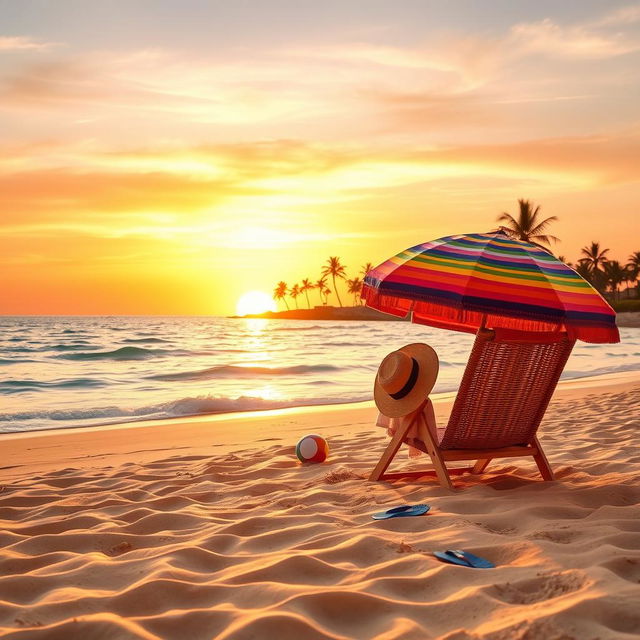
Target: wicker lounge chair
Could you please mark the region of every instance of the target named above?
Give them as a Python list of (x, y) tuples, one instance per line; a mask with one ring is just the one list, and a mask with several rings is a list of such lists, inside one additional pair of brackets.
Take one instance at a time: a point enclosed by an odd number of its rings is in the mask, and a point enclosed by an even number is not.
[[(553, 480), (554, 476), (536, 435), (537, 430), (574, 344), (564, 332), (534, 333), (505, 330), (479, 329), (446, 429), (438, 429), (437, 443), (426, 426), (421, 407), (410, 416), (396, 432), (369, 479), (373, 481), (401, 477), (417, 477), (435, 474), (444, 488), (454, 489), (449, 473), (482, 473), (493, 458), (532, 456), (544, 480)], [(392, 474), (384, 473), (403, 442), (419, 449), (430, 456), (434, 469)], [(477, 460), (473, 468), (447, 469), (446, 461)], [(409, 439), (405, 435), (416, 420), (420, 439)]]

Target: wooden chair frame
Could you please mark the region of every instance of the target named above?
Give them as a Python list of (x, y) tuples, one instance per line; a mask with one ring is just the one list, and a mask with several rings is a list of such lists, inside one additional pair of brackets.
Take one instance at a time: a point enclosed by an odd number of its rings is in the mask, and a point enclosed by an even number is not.
[[(400, 478), (417, 478), (423, 476), (436, 476), (442, 486), (450, 490), (455, 490), (450, 476), (465, 473), (480, 474), (494, 458), (533, 457), (542, 477), (545, 481), (554, 480), (554, 475), (536, 434), (537, 429), (574, 343), (565, 338), (562, 350), (554, 356), (553, 368), (545, 382), (546, 387), (542, 390), (539, 404), (530, 416), (530, 435), (526, 444), (481, 448), (442, 448), (435, 440), (425, 421), (423, 411), (426, 401), (415, 411), (404, 419), (396, 430), (382, 456), (369, 477), (369, 481), (375, 481)], [(433, 469), (395, 473), (385, 473), (403, 443), (407, 444), (419, 449), (430, 457)], [(475, 353), (476, 349), (475, 344), (468, 364), (447, 430), (456, 428), (455, 421), (460, 415), (460, 406), (464, 406), (466, 394), (469, 390), (468, 379), (480, 374), (475, 368), (478, 357)], [(447, 469), (446, 462), (475, 460), (473, 467)], [(491, 339), (491, 331), (480, 329), (476, 343)], [(413, 426), (417, 427), (418, 439), (408, 438), (407, 435)], [(559, 343), (557, 333), (555, 338), (549, 340), (550, 343)], [(487, 439), (496, 442), (495, 432)], [(491, 367), (500, 366), (492, 362)]]

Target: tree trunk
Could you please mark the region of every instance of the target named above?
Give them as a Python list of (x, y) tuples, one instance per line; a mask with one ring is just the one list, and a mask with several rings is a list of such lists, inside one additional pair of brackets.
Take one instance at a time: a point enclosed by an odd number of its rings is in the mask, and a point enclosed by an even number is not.
[(310, 308), (310, 304), (308, 295), (308, 291), (306, 289), (305, 291), (305, 295), (308, 307), (309, 310)]
[(341, 301), (338, 290), (336, 284), (335, 275), (332, 275), (333, 282), (334, 286), (334, 291), (337, 297), (340, 308), (341, 307), (343, 306), (341, 302)]

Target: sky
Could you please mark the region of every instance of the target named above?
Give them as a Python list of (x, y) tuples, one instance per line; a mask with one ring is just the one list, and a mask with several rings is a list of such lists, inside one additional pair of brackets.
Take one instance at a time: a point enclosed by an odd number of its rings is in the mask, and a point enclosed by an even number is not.
[(376, 264), (410, 246), (446, 235), (494, 230), (501, 211), (516, 213), (518, 197), (540, 204), (543, 216), (558, 216), (550, 231), (562, 240), (552, 250), (575, 262), (583, 246), (597, 240), (623, 263), (640, 245), (640, 3), (600, 1), (530, 1), (294, 0), (215, 1), (113, 0), (104, 3), (64, 0), (0, 1), (0, 314), (230, 314), (242, 294), (253, 289), (271, 293), (278, 281), (317, 280), (328, 256), (339, 256), (352, 279), (367, 261)]

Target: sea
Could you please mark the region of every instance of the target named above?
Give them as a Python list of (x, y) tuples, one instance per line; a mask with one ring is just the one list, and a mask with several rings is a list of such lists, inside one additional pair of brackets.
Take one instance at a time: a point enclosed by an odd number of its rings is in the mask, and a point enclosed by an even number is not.
[[(473, 335), (431, 328), (404, 322), (337, 322), (298, 320), (238, 319), (214, 317), (88, 317), (0, 316), (0, 433), (75, 427), (226, 412), (262, 410), (309, 405), (323, 405), (371, 400), (373, 384), (379, 362), (387, 353), (411, 342), (427, 342), (439, 354), (440, 370), (434, 393), (457, 390), (473, 341)], [(577, 343), (562, 377), (571, 379), (640, 369), (640, 329), (621, 329), (621, 343), (600, 345)]]

